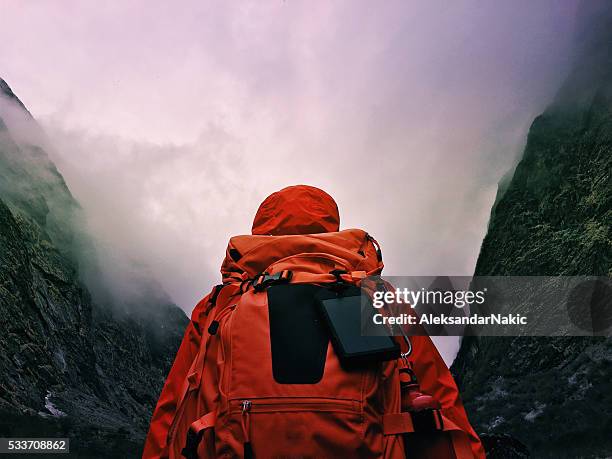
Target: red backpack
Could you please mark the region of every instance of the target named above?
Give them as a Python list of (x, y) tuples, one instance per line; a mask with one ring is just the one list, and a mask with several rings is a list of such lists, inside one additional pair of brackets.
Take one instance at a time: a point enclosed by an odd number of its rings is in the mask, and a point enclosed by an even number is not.
[(352, 229), (318, 234), (237, 236), (230, 240), (222, 267), (223, 284), (218, 286), (195, 307), (189, 326), (152, 418), (143, 458), (212, 458), (216, 457), (295, 458), (359, 457), (368, 458), (485, 458), (482, 445), (469, 423), (451, 375), (430, 339), (425, 336), (411, 337), (411, 343), (402, 341), (403, 358), (348, 368), (343, 367), (313, 304), (317, 291), (339, 285), (359, 285), (362, 277), (381, 274), (383, 266), (380, 250), (375, 240), (363, 231)]

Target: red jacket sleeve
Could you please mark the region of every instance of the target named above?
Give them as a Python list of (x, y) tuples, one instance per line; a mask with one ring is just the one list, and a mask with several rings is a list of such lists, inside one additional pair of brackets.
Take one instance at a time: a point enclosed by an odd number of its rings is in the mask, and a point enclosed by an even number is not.
[(468, 434), (472, 450), (475, 458), (484, 459), (485, 455), (484, 449), (480, 440), (470, 423), (460, 398), (459, 392), (451, 373), (431, 340), (429, 336), (411, 336), (413, 350), (410, 360), (414, 361), (414, 370), (423, 392), (430, 394), (439, 400), (446, 416)]
[(167, 444), (168, 431), (173, 420), (189, 369), (198, 352), (201, 338), (201, 333), (198, 326), (200, 314), (208, 302), (209, 295), (199, 302), (194, 309), (182, 341), (152, 416), (148, 434), (145, 443), (142, 459), (152, 459), (163, 458), (167, 456)]

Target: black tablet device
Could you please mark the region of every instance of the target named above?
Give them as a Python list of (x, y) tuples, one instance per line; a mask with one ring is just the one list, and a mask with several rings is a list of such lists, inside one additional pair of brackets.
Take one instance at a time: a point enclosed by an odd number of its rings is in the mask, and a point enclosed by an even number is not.
[[(390, 360), (399, 358), (400, 354), (399, 346), (386, 330), (378, 329), (372, 320), (374, 309), (369, 301), (362, 302), (361, 291), (357, 288), (352, 288), (341, 293), (330, 291), (321, 292), (318, 296), (319, 303), (322, 315), (330, 330), (334, 348), (342, 363), (353, 363)], [(369, 322), (362, 325), (362, 307), (365, 320)]]

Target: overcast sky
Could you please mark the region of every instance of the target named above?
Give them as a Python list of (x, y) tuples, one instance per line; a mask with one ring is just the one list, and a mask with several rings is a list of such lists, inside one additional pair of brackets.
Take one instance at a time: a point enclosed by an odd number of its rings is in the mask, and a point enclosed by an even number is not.
[(335, 197), (340, 207), (343, 228), (361, 226), (381, 242), (389, 275), (472, 274), (500, 177), (515, 163), (530, 123), (552, 97), (567, 71), (576, 1), (501, 1), (375, 2), (370, 1), (168, 2), (135, 1), (93, 2), (0, 0), (0, 74), (44, 127), (56, 148), (50, 153), (88, 214), (91, 231), (98, 236), (104, 249), (144, 262), (186, 312), (219, 280), (218, 270), (229, 235), (249, 232), (254, 211), (266, 195), (288, 184), (306, 183), (321, 187)]

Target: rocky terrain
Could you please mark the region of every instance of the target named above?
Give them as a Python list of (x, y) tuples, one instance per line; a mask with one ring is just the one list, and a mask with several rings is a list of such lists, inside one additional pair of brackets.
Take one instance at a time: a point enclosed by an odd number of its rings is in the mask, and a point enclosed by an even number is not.
[[(612, 4), (604, 2), (584, 2), (578, 13), (574, 68), (552, 104), (532, 123), (523, 156), (510, 180), (501, 184), (475, 270), (475, 275), (612, 275)], [(468, 413), (477, 430), (492, 439), (502, 434), (525, 445), (533, 457), (611, 457), (612, 450), (612, 340), (600, 337), (518, 338), (464, 338), (453, 369), (461, 388)], [(513, 455), (490, 455), (494, 457), (525, 457), (524, 452)]]
[[(133, 287), (127, 297), (113, 290), (98, 262), (96, 242), (87, 234), (83, 212), (48, 155), (44, 132), (4, 81), (0, 79), (0, 437), (70, 436), (72, 457), (138, 457), (153, 407), (188, 320), (153, 279), (135, 269), (125, 281)], [(577, 25), (574, 68), (548, 108), (532, 123), (523, 156), (514, 173), (501, 183), (474, 274), (479, 275), (612, 275), (612, 4), (595, 0), (583, 3)], [(612, 340), (605, 338), (503, 338), (465, 338), (453, 367), (471, 420), (492, 457), (611, 457), (612, 449)]]
[(122, 297), (106, 282), (96, 256), (96, 245), (85, 230), (83, 212), (45, 150), (45, 136), (34, 119), (4, 81), (0, 79), (0, 331), (0, 437), (62, 436), (71, 438), (71, 457), (139, 457), (151, 414), (188, 320), (155, 281), (135, 271), (124, 280), (132, 286), (130, 295)]

